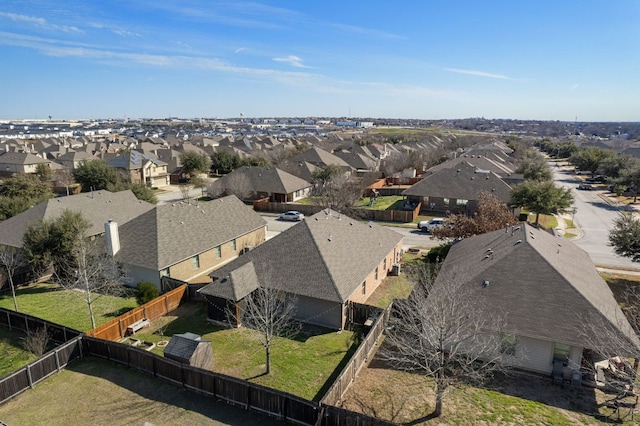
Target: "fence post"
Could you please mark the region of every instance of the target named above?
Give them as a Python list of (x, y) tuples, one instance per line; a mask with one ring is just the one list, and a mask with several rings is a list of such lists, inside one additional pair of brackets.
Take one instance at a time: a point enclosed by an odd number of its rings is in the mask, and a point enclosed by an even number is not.
[(8, 324), (10, 332), (12, 330), (11, 319), (11, 317), (8, 311), (6, 311), (7, 319)]
[(60, 362), (58, 353), (58, 349), (57, 348), (54, 352), (56, 364), (57, 371), (59, 372), (61, 368), (60, 367)]
[(30, 365), (27, 365), (26, 368), (27, 375), (29, 384), (30, 389), (31, 388), (33, 388), (33, 382), (31, 373), (30, 369)]
[(168, 297), (166, 296), (164, 297), (165, 305), (165, 314), (169, 312), (169, 310)]

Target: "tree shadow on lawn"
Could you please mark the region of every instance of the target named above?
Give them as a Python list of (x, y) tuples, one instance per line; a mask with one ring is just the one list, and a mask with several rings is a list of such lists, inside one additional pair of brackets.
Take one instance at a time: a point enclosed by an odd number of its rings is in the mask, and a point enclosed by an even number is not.
[(118, 317), (128, 312), (133, 309), (135, 308), (131, 307), (122, 307), (122, 308), (106, 313), (103, 314), (104, 317)]
[(319, 402), (325, 395), (334, 383), (342, 371), (351, 359), (359, 347), (361, 341), (358, 341), (357, 344), (353, 344), (347, 349), (345, 349), (343, 358), (313, 398), (312, 401)]
[[(272, 418), (253, 412), (238, 408), (209, 397), (203, 396), (167, 382), (147, 375), (119, 364), (93, 358), (68, 364), (67, 369), (80, 374), (102, 378), (145, 399), (133, 401), (127, 406), (118, 405), (118, 410), (127, 410), (135, 412), (145, 412), (150, 410), (147, 399), (177, 407), (200, 414), (223, 424), (253, 424), (278, 425), (283, 424)], [(161, 413), (156, 414), (152, 410), (150, 414), (161, 418)]]
[[(599, 411), (603, 404), (599, 404), (595, 389), (584, 386), (573, 386), (569, 385), (561, 386), (553, 384), (551, 377), (517, 370), (507, 370), (507, 372), (497, 375), (482, 385), (468, 383), (468, 386), (498, 392), (505, 395), (541, 403), (553, 407), (589, 416), (601, 421), (610, 422), (615, 420)], [(395, 370), (377, 353), (366, 368), (372, 369)], [(428, 416), (417, 420), (424, 421), (429, 420)]]

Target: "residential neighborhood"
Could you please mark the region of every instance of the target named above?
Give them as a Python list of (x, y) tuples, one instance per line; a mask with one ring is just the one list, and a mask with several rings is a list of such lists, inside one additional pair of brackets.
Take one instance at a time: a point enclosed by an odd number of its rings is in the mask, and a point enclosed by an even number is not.
[[(75, 212), (87, 222), (82, 234), (54, 234), (74, 248), (80, 235), (101, 251), (91, 262), (118, 265), (115, 279), (127, 294), (139, 294), (146, 284), (153, 294), (148, 300), (105, 317), (96, 328), (81, 326), (72, 339), (57, 338), (74, 354), (125, 363), (132, 370), (150, 373), (159, 381), (180, 373), (182, 378), (171, 382), (285, 421), (313, 424), (318, 409), (370, 424), (397, 423), (399, 418), (379, 417), (374, 409), (354, 402), (370, 391), (376, 363), (388, 363), (382, 371), (400, 376), (410, 370), (409, 353), (403, 353), (404, 363), (394, 364), (393, 345), (380, 344), (382, 336), (410, 338), (425, 353), (434, 349), (402, 321), (407, 306), (425, 307), (421, 321), (457, 321), (427, 309), (439, 305), (438, 294), (454, 285), (468, 310), (465, 318), (482, 317), (483, 333), (469, 335), (463, 355), (473, 353), (478, 341), (497, 342), (492, 364), (514, 377), (528, 377), (555, 392), (586, 392), (598, 401), (617, 391), (603, 410), (611, 416), (635, 411), (632, 392), (640, 351), (637, 327), (621, 292), (606, 279), (616, 260), (606, 261), (580, 246), (591, 234), (575, 222), (588, 219), (586, 206), (577, 216), (571, 206), (592, 195), (616, 210), (626, 195), (604, 190), (606, 180), (584, 196), (572, 188), (587, 178), (573, 174), (572, 158), (557, 158), (535, 141), (488, 133), (484, 136), (425, 132), (420, 140), (392, 143), (390, 138), (380, 138), (373, 126), (363, 133), (322, 125), (323, 131), (305, 135), (262, 134), (268, 127), (242, 121), (227, 124), (226, 136), (181, 134), (179, 138), (157, 134), (141, 136), (111, 129), (90, 135), (37, 139), (7, 138), (0, 140), (3, 177), (0, 187), (6, 219), (0, 221), (0, 248), (23, 259), (14, 265), (2, 256), (2, 300), (8, 301), (2, 325), (14, 326), (32, 290), (43, 284), (51, 294), (67, 291), (55, 284), (65, 274), (51, 249), (33, 242), (38, 235), (58, 229), (60, 218)], [(294, 386), (272, 382), (305, 346), (319, 338), (339, 340), (343, 348), (319, 357), (335, 357), (335, 363), (316, 375), (316, 390), (299, 390)], [(206, 390), (204, 373), (233, 377), (245, 386), (264, 386), (284, 403), (268, 409), (217, 390)], [(553, 176), (561, 193), (554, 207), (515, 200), (514, 191)], [(267, 373), (261, 373), (262, 361), (250, 367), (225, 351), (225, 344), (248, 348), (247, 334), (272, 336), (261, 342), (267, 354)], [(29, 269), (33, 257), (52, 260), (48, 274)], [(260, 328), (254, 318), (280, 319), (286, 328)], [(233, 135), (231, 128), (255, 128), (255, 136)], [(281, 212), (298, 213), (298, 221), (278, 221)], [(415, 225), (432, 218), (441, 225), (424, 230)], [(304, 400), (304, 408), (281, 408), (294, 403), (289, 393)], [(493, 207), (510, 217), (508, 224), (497, 221)], [(198, 377), (196, 385), (185, 382), (186, 369)], [(7, 408), (22, 396), (2, 395)], [(593, 418), (587, 407), (580, 406), (575, 415)], [(425, 300), (411, 305), (422, 289), (429, 289)], [(105, 177), (86, 182), (87, 170)], [(194, 158), (202, 161), (205, 169), (190, 169)], [(640, 270), (627, 267), (624, 275), (634, 277)], [(454, 415), (444, 398), (444, 417)], [(300, 345), (283, 354), (279, 346)], [(78, 188), (53, 194), (54, 187)], [(377, 392), (384, 392), (385, 384), (376, 379)], [(553, 407), (542, 395), (537, 404)], [(255, 312), (273, 304), (276, 310)], [(77, 250), (67, 252), (77, 263)], [(69, 365), (79, 362), (70, 354)]]

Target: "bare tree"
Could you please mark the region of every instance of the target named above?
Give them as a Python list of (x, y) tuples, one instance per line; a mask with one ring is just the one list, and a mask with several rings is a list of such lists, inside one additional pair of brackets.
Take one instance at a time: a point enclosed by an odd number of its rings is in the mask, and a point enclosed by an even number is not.
[[(266, 362), (266, 375), (271, 373), (271, 349), (276, 337), (285, 338), (291, 338), (299, 331), (298, 323), (292, 319), (295, 312), (296, 300), (294, 296), (275, 289), (260, 287), (246, 297), (246, 305), (241, 314), (241, 324), (255, 331), (254, 335), (261, 344), (265, 350)], [(227, 312), (227, 317), (232, 318), (235, 312)]]
[(32, 353), (38, 357), (40, 357), (44, 354), (49, 343), (50, 338), (46, 325), (35, 330), (28, 331), (23, 341), (23, 345), (26, 350)]
[(25, 265), (24, 259), (20, 253), (16, 248), (7, 246), (0, 246), (0, 266), (5, 272), (7, 281), (9, 282), (10, 287), (14, 304), (14, 310), (18, 312), (18, 307), (16, 295), (14, 278), (17, 270)]
[(449, 388), (463, 382), (481, 382), (498, 370), (503, 368), (502, 357), (502, 340), (499, 330), (502, 319), (497, 312), (493, 317), (481, 313), (474, 298), (469, 294), (470, 288), (464, 285), (465, 281), (462, 277), (455, 277), (445, 282), (434, 285), (436, 271), (430, 265), (424, 264), (421, 283), (416, 283), (410, 297), (406, 300), (394, 303), (387, 327), (385, 342), (381, 352), (384, 359), (396, 368), (430, 377), (434, 380), (436, 398), (434, 411), (431, 416), (436, 417), (441, 414), (444, 397)]
[(185, 200), (189, 203), (190, 203), (190, 190), (192, 189), (193, 185), (190, 183), (181, 183), (179, 186), (180, 191), (182, 195), (182, 199)]
[(432, 231), (433, 236), (440, 239), (453, 238), (464, 238), (497, 230), (508, 226), (517, 224), (518, 222), (511, 209), (509, 208), (493, 194), (485, 191), (479, 194), (477, 211), (474, 216), (470, 216), (463, 214), (454, 215), (448, 217), (444, 226), (437, 228)]
[(231, 173), (224, 178), (224, 182), (221, 182), (227, 195), (234, 195), (240, 199), (244, 199), (252, 194), (252, 188), (248, 178), (244, 175), (240, 173)]
[(100, 238), (92, 241), (87, 238), (85, 234), (80, 234), (74, 241), (70, 256), (65, 261), (64, 269), (74, 272), (63, 275), (56, 273), (56, 280), (61, 286), (82, 298), (87, 305), (92, 329), (96, 327), (94, 312), (94, 303), (104, 295), (120, 296), (126, 292), (123, 285), (126, 279), (125, 271), (114, 261), (113, 257), (107, 254), (104, 247), (105, 243), (104, 239)]

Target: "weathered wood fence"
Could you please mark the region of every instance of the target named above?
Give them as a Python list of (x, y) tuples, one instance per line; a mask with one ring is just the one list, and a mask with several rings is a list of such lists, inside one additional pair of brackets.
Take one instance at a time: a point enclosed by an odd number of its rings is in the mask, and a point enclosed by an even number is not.
[(355, 379), (360, 370), (375, 353), (377, 343), (384, 330), (384, 326), (389, 312), (390, 307), (385, 310), (377, 309), (367, 305), (352, 304), (351, 309), (354, 309), (354, 322), (360, 322), (375, 315), (375, 319), (369, 331), (357, 350), (338, 376), (321, 401), (324, 405), (334, 406), (338, 404), (348, 387)]
[(121, 315), (116, 318), (89, 331), (86, 335), (112, 341), (117, 341), (124, 337), (128, 326), (144, 318), (151, 320), (159, 318), (176, 309), (188, 295), (187, 290), (187, 284), (181, 286), (163, 294), (156, 298)]
[(0, 379), (0, 404), (17, 395), (53, 374), (60, 371), (70, 362), (82, 356), (80, 342), (82, 338), (82, 333), (76, 330), (55, 324), (48, 321), (25, 314), (0, 308), (0, 324), (11, 329), (17, 329), (28, 333), (42, 328), (46, 328), (49, 338), (56, 343), (63, 343), (54, 349), (46, 353), (41, 357), (16, 371)]
[[(35, 361), (0, 380), (0, 404), (17, 395), (40, 381), (61, 370), (69, 363), (78, 359), (93, 356), (122, 364), (152, 376), (181, 386), (192, 391), (222, 400), (245, 409), (272, 416), (290, 423), (313, 426), (384, 426), (392, 424), (373, 417), (332, 406), (340, 400), (347, 387), (372, 353), (383, 329), (385, 312), (365, 305), (358, 305), (353, 318), (358, 322), (371, 318), (373, 313), (379, 314), (361, 345), (328, 392), (320, 402), (309, 401), (293, 395), (246, 381), (179, 363), (139, 348), (100, 338), (87, 336), (77, 331), (22, 314), (0, 309), (0, 323), (24, 330), (34, 330), (46, 323), (48, 330), (53, 330), (55, 335), (72, 338)], [(183, 298), (175, 296), (175, 301), (180, 302)], [(186, 286), (180, 288), (184, 294)]]

